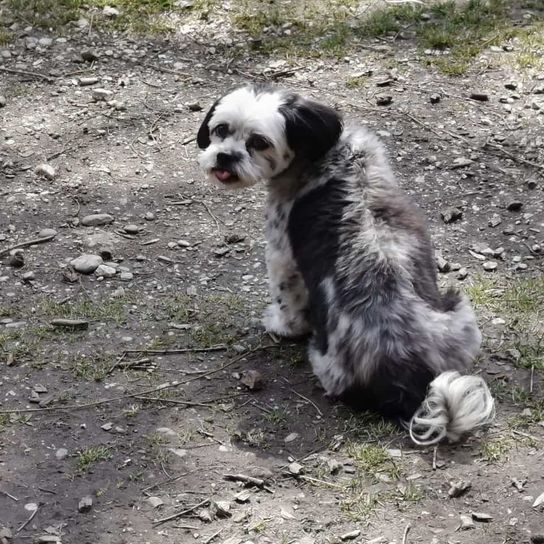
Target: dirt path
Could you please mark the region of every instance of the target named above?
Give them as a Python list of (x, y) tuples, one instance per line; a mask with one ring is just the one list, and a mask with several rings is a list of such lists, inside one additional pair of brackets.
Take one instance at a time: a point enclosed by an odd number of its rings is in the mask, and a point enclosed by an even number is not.
[[(3, 254), (0, 264), (0, 542), (160, 543), (289, 544), (353, 543), (544, 543), (542, 515), (544, 418), (542, 341), (544, 217), (544, 65), (522, 70), (512, 59), (523, 45), (513, 40), (484, 50), (471, 69), (456, 78), (425, 66), (425, 56), (413, 40), (368, 39), (339, 58), (294, 59), (284, 53), (238, 52), (229, 57), (229, 32), (220, 25), (221, 11), (207, 20), (192, 18), (173, 37), (131, 38), (80, 24), (53, 34), (33, 29), (0, 48), (0, 150), (0, 251), (44, 235), (52, 239), (23, 249), (18, 255)], [(263, 189), (224, 194), (207, 185), (196, 164), (197, 150), (192, 140), (204, 112), (219, 94), (246, 80), (269, 80), (335, 105), (349, 117), (361, 118), (385, 140), (401, 182), (426, 212), (440, 256), (441, 282), (465, 289), (476, 303), (487, 344), (479, 365), (498, 398), (498, 418), (492, 429), (456, 447), (441, 446), (437, 451), (413, 448), (404, 433), (385, 421), (331, 404), (324, 398), (306, 362), (303, 344), (276, 344), (262, 330), (259, 319), (267, 299), (262, 230)], [(68, 264), (83, 253), (102, 256), (101, 276), (74, 273)], [(83, 330), (50, 325), (57, 318), (83, 319)], [(245, 482), (228, 479), (229, 473), (255, 478)], [(262, 382), (253, 387), (250, 370), (257, 371)]]

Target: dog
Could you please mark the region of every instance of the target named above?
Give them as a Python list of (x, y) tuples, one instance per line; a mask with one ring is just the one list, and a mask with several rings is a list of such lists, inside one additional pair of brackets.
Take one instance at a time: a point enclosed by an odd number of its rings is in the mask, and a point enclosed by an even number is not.
[(483, 378), (465, 373), (479, 353), (482, 338), (470, 302), (454, 289), (439, 292), (433, 251), (426, 223), (412, 201), (399, 189), (381, 142), (362, 125), (344, 123), (338, 111), (295, 93), (266, 86), (250, 85), (238, 88), (217, 100), (207, 113), (198, 131), (199, 163), (213, 183), (230, 188), (248, 187), (261, 182), (267, 183), (268, 197), (266, 212), (266, 260), (272, 304), (266, 309), (263, 322), (267, 331), (286, 338), (310, 334), (308, 354), (313, 370), (328, 396), (400, 421), (408, 428), (413, 442), (422, 445), (436, 444), (446, 438), (453, 443), (463, 435), (490, 422), (494, 416), (494, 400)]

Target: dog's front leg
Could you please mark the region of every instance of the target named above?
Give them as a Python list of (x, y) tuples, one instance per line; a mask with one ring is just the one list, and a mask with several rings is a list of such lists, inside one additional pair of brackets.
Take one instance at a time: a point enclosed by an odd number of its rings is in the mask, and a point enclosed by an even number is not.
[(266, 260), (270, 293), (273, 302), (265, 311), (263, 323), (267, 331), (281, 336), (290, 337), (300, 336), (309, 333), (311, 328), (307, 320), (307, 314), (308, 294), (302, 276), (298, 270), (290, 245), (287, 230), (288, 213), (290, 209), (290, 205), (269, 203), (266, 216), (266, 235), (267, 239)]

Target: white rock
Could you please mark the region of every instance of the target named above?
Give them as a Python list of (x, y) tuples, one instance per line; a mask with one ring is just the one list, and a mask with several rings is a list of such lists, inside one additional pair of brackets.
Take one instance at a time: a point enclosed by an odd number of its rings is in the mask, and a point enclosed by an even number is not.
[(95, 271), (95, 274), (100, 277), (101, 276), (105, 278), (110, 278), (116, 275), (116, 269), (110, 266), (104, 265), (106, 264), (100, 264)]
[(284, 442), (287, 443), (293, 442), (295, 440), (299, 437), (299, 434), (297, 433), (290, 433), (289, 435), (284, 438)]
[(146, 498), (146, 502), (153, 508), (156, 508), (163, 505), (164, 503), (162, 499), (158, 497), (154, 496), (153, 496)]
[(92, 94), (92, 96), (93, 100), (98, 101), (107, 101), (111, 99), (113, 95), (113, 92), (109, 90), (101, 88), (96, 88), (98, 89), (93, 89)]
[(120, 277), (121, 281), (131, 281), (133, 278), (133, 273), (129, 272), (121, 272)]
[(46, 163), (42, 163), (37, 166), (36, 167), (34, 171), (36, 174), (46, 178), (50, 180), (54, 179), (56, 175), (56, 171), (54, 167)]
[(49, 237), (53, 237), (56, 236), (57, 232), (56, 230), (49, 228), (44, 228), (39, 231), (38, 236), (41, 238)]
[(119, 16), (121, 12), (117, 9), (113, 7), (109, 6), (105, 6), (103, 9), (103, 13), (106, 17), (115, 18)]
[(68, 450), (65, 448), (60, 448), (56, 451), (55, 455), (58, 460), (62, 460), (66, 458), (68, 454)]

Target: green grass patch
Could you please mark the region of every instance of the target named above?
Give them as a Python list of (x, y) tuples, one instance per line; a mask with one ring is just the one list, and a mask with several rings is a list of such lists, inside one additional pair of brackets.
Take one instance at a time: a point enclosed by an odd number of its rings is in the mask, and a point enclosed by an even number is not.
[(346, 448), (346, 452), (350, 458), (352, 458), (357, 468), (363, 475), (368, 476), (385, 475), (392, 480), (398, 480), (402, 472), (401, 468), (391, 457), (383, 446), (372, 444), (361, 444), (350, 442)]
[(107, 460), (111, 457), (110, 452), (108, 448), (104, 446), (92, 446), (78, 452), (77, 457), (77, 467), (78, 471), (82, 473), (86, 472), (90, 470), (92, 466), (101, 461)]
[(193, 296), (178, 294), (163, 301), (159, 311), (166, 320), (178, 324), (185, 324), (189, 326), (188, 335), (195, 346), (206, 348), (221, 344), (232, 344), (238, 335), (237, 321), (245, 310), (245, 302), (243, 298), (230, 294)]
[(500, 437), (502, 438), (491, 439), (482, 443), (480, 447), (480, 457), (482, 461), (492, 464), (501, 462), (506, 460), (508, 453), (512, 447), (511, 440), (505, 437)]
[(77, 378), (89, 381), (102, 381), (108, 374), (114, 363), (111, 358), (99, 354), (88, 356), (82, 354), (68, 364), (68, 369), (76, 379)]

